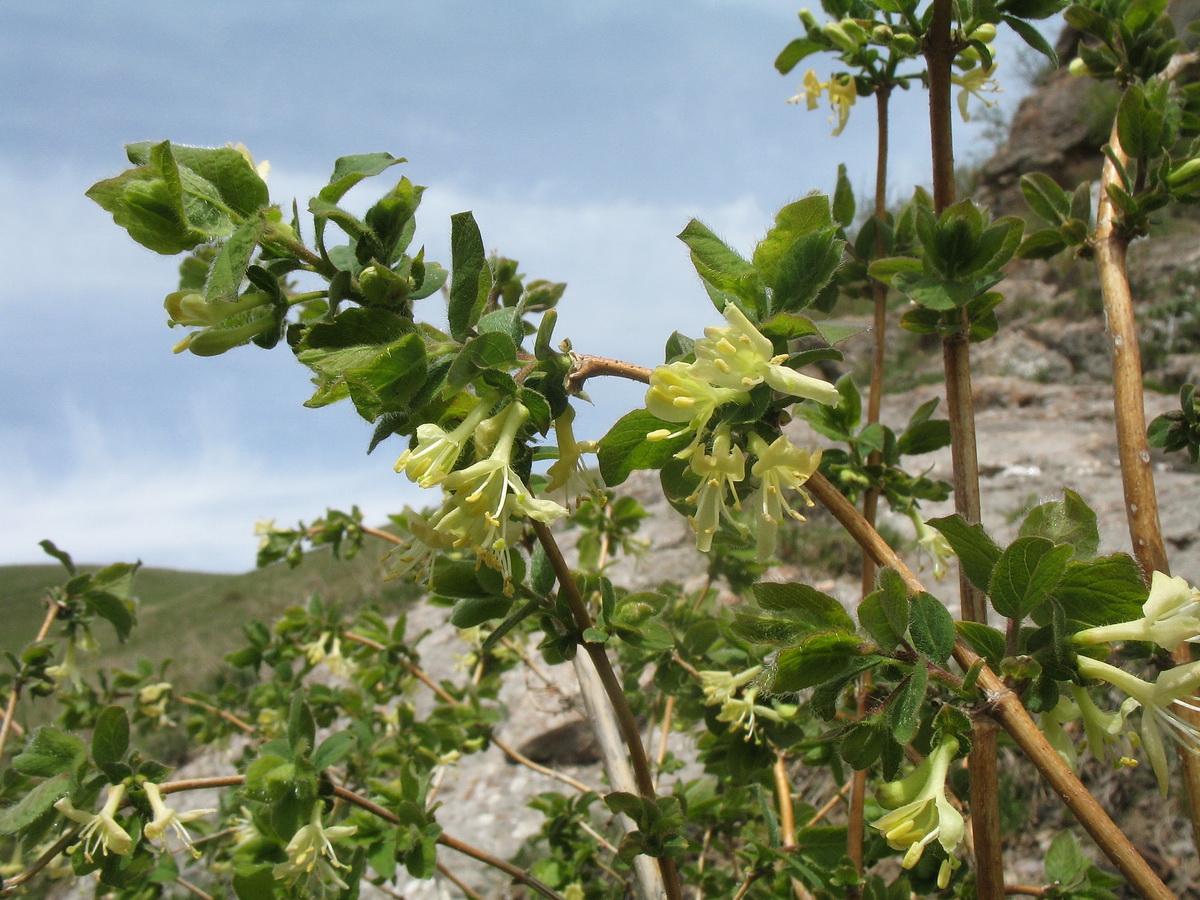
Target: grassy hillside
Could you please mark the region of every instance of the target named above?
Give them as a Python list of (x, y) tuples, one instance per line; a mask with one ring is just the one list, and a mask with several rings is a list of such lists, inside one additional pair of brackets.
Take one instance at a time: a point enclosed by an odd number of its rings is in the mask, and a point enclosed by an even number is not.
[[(101, 620), (93, 631), (102, 648), (101, 665), (132, 666), (140, 656), (156, 662), (173, 659), (170, 675), (181, 687), (193, 687), (219, 666), (223, 655), (242, 645), (242, 624), (257, 619), (269, 623), (286, 608), (307, 602), (314, 594), (329, 602), (352, 608), (372, 601), (397, 607), (416, 592), (408, 585), (383, 581), (382, 557), (389, 547), (368, 537), (363, 550), (354, 560), (337, 560), (326, 548), (310, 552), (296, 570), (281, 564), (239, 575), (186, 572), (166, 569), (141, 569), (133, 587), (139, 603), (137, 626), (126, 645), (118, 644), (110, 626)], [(18, 651), (35, 636), (45, 614), (44, 598), (48, 590), (68, 579), (65, 570), (57, 564), (0, 567), (0, 650)]]

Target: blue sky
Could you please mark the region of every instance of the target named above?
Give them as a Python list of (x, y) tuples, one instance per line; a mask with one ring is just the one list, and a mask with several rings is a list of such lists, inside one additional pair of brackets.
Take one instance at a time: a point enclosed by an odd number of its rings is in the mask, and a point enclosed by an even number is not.
[[(308, 376), (283, 347), (269, 353), (252, 347), (209, 360), (169, 352), (182, 333), (166, 329), (161, 297), (175, 288), (177, 261), (139, 248), (82, 194), (90, 184), (124, 169), (123, 143), (165, 139), (208, 146), (240, 141), (271, 165), (272, 198), (305, 206), (341, 155), (384, 150), (409, 159), (402, 173), (427, 186), (418, 235), (431, 258), (447, 262), (448, 216), (472, 208), (488, 247), (519, 261), (527, 276), (568, 282), (557, 331), (580, 350), (654, 365), (672, 329), (696, 335), (716, 317), (675, 236), (693, 215), (748, 252), (780, 206), (812, 190), (831, 190), (838, 160), (846, 160), (860, 194), (872, 183), (873, 111), (864, 104), (840, 138), (831, 138), (828, 113), (787, 104), (803, 72), (780, 77), (771, 65), (780, 48), (802, 31), (791, 0), (671, 0), (344, 2), (79, 3), (6, 4), (0, 20), (0, 191), (6, 278), (0, 289), (0, 467), (0, 563), (41, 561), (37, 541), (50, 538), (83, 562), (128, 561), (214, 571), (241, 571), (253, 565), (255, 520), (291, 522), (357, 503), (374, 523), (405, 505), (433, 502), (391, 471), (399, 440), (365, 455), (370, 428), (348, 408), (304, 409)], [(924, 96), (915, 91), (901, 98), (891, 177), (900, 194), (927, 180)], [(592, 384), (596, 408), (581, 417), (581, 436), (594, 437), (641, 396), (631, 385)], [(359, 188), (362, 204), (389, 186), (384, 177)], [(959, 128), (962, 157), (979, 127)], [(1005, 104), (1021, 92), (1010, 66)]]

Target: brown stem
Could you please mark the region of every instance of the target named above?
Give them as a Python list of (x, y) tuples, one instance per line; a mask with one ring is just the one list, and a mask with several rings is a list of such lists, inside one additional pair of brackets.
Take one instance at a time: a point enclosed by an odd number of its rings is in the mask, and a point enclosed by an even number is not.
[(448, 880), (461, 890), (470, 900), (486, 900), (483, 896), (474, 890), (442, 863), (438, 862), (437, 867), (438, 871)]
[[(1168, 900), (1174, 896), (1048, 742), (1017, 696), (987, 665), (982, 663), (977, 685), (986, 697), (986, 710), (1012, 737), (1108, 858), (1144, 898)], [(814, 497), (828, 509), (859, 545), (870, 552), (878, 565), (894, 568), (912, 592), (925, 590), (920, 580), (839, 491), (817, 472), (806, 485)], [(954, 658), (965, 671), (982, 661), (961, 639), (955, 642)]]
[[(977, 716), (972, 723), (972, 746), (968, 761), (971, 789), (970, 817), (977, 870), (977, 884), (988, 885), (987, 890), (991, 896), (1002, 896), (1004, 892), (1004, 874), (1000, 843), (1000, 818), (999, 803), (979, 803), (976, 791), (976, 785), (998, 785), (998, 725), (987, 716)], [(992, 850), (984, 852), (991, 843)], [(985, 894), (981, 887), (979, 895)]]
[(584, 354), (572, 354), (573, 368), (567, 379), (567, 385), (569, 393), (577, 393), (588, 379), (598, 376), (612, 376), (647, 383), (649, 378), (650, 370), (644, 367), (619, 360)]
[[(1102, 172), (1097, 215), (1097, 227), (1092, 240), (1105, 308), (1105, 318), (1111, 339), (1115, 422), (1128, 528), (1134, 553), (1147, 579), (1154, 571), (1171, 574), (1161, 528), (1146, 426), (1143, 377), (1136, 320), (1126, 265), (1126, 254), (1129, 238), (1119, 225), (1119, 213), (1108, 195), (1108, 186), (1121, 186), (1119, 171), (1111, 158), (1106, 157)], [(1194, 844), (1200, 849), (1200, 758), (1182, 745), (1178, 747), (1185, 804), (1192, 826)], [(1129, 160), (1121, 147), (1115, 121), (1109, 138), (1112, 154), (1124, 164)], [(1171, 655), (1176, 664), (1192, 662), (1191, 648), (1184, 643)], [(1194, 725), (1200, 726), (1200, 713), (1184, 709), (1181, 714)]]
[(173, 698), (182, 704), (201, 708), (220, 717), (245, 733), (253, 733), (255, 728), (233, 714), (202, 701), (183, 696), (177, 696)]
[[(653, 776), (631, 707), (613, 668), (603, 644), (584, 641), (581, 645), (592, 661), (616, 717), (619, 730), (626, 745), (638, 790), (642, 797), (652, 800), (657, 797), (653, 782)], [(590, 614), (573, 576), (551, 531), (544, 523), (531, 519), (532, 528), (545, 551), (558, 580), (560, 590), (567, 601), (577, 628), (582, 633), (593, 626)], [(682, 890), (674, 860), (668, 857), (659, 857), (657, 861), (669, 900), (682, 900)]]
[[(3, 715), (3, 720), (0, 724), (0, 758), (2, 760), (10, 733), (14, 730), (16, 709), (20, 696), (23, 683), (23, 679), (19, 678), (13, 683)], [(47, 611), (42, 623), (34, 639), (34, 643), (39, 642), (45, 638), (57, 617), (61, 606), (52, 596), (47, 599)]]

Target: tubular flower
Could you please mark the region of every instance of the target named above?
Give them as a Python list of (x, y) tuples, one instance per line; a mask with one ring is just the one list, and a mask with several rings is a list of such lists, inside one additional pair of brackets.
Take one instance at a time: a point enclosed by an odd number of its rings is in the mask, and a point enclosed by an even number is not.
[(1062, 697), (1054, 708), (1041, 715), (1041, 729), (1049, 744), (1072, 771), (1077, 771), (1078, 756), (1074, 743), (1064, 729), (1064, 725), (1080, 717), (1080, 707), (1067, 697)]
[(443, 485), (451, 495), (429, 523), (432, 528), (450, 539), (454, 548), (468, 547), (476, 553), (480, 561), (502, 572), (506, 581), (511, 577), (510, 550), (518, 529), (513, 518), (525, 516), (547, 523), (568, 513), (565, 509), (552, 501), (534, 498), (510, 466), (517, 431), (528, 416), (528, 409), (515, 401), (502, 415), (500, 431), (490, 457), (463, 469), (452, 473), (443, 480)]
[(686, 458), (699, 442), (701, 433), (718, 407), (726, 403), (744, 401), (744, 390), (715, 386), (711, 382), (694, 372), (692, 363), (676, 362), (655, 368), (650, 377), (650, 386), (646, 395), (646, 407), (654, 416), (667, 422), (684, 424), (684, 427), (674, 432), (664, 429), (648, 433), (647, 438), (652, 441), (673, 438), (691, 431), (697, 432), (693, 442), (678, 454), (678, 458)]
[[(760, 664), (735, 675), (720, 671), (703, 671), (699, 673), (706, 705), (722, 707), (717, 720), (731, 723), (730, 731), (735, 731), (739, 728), (745, 728), (747, 742), (753, 739), (758, 716), (780, 723), (794, 715), (796, 707), (786, 704), (778, 709), (755, 703), (760, 688), (752, 683), (763, 670)], [(745, 688), (743, 697), (736, 697), (737, 693)]]
[(1153, 573), (1149, 595), (1143, 606), (1143, 617), (1139, 620), (1094, 627), (1077, 633), (1072, 637), (1076, 643), (1085, 646), (1114, 641), (1134, 640), (1152, 642), (1169, 652), (1175, 651), (1182, 642), (1200, 643), (1200, 591), (1193, 587), (1182, 577), (1172, 577), (1157, 571)]
[(125, 784), (109, 786), (104, 804), (99, 813), (94, 814), (75, 809), (66, 796), (54, 803), (55, 808), (67, 818), (84, 826), (80, 834), (85, 858), (91, 863), (97, 847), (103, 855), (111, 852), (117, 855), (129, 855), (133, 845), (132, 837), (115, 821), (115, 814), (122, 804), (125, 791)]
[(171, 698), (173, 687), (170, 682), (159, 682), (140, 688), (137, 693), (137, 712), (155, 721), (159, 724), (167, 724), (171, 721), (165, 714)]
[(331, 840), (352, 835), (357, 831), (356, 826), (340, 826), (324, 827), (321, 821), (322, 805), (319, 801), (313, 805), (309, 823), (301, 827), (290, 840), (286, 848), (287, 861), (274, 866), (273, 873), (276, 878), (294, 881), (303, 876), (316, 876), (321, 884), (333, 886), (345, 891), (348, 887), (335, 869), (349, 870), (349, 866), (338, 861)]
[(745, 478), (745, 459), (743, 451), (731, 442), (730, 430), (727, 426), (718, 429), (714, 437), (712, 454), (706, 454), (703, 446), (697, 446), (692, 455), (691, 470), (701, 477), (701, 483), (696, 492), (686, 499), (697, 504), (696, 514), (689, 519), (697, 535), (697, 547), (702, 553), (710, 550), (713, 536), (719, 527), (722, 517), (729, 518), (725, 497), (728, 493), (733, 495), (735, 508), (740, 509), (740, 503), (736, 495), (735, 485)]
[(752, 499), (758, 559), (761, 563), (773, 556), (776, 548), (779, 526), (783, 524), (786, 515), (803, 522), (805, 518), (789, 504), (784, 495), (785, 488), (797, 491), (808, 507), (815, 505), (802, 486), (816, 470), (821, 460), (820, 450), (813, 452), (798, 447), (782, 434), (770, 444), (756, 433), (750, 433), (750, 448), (756, 458), (750, 473), (760, 481), (760, 486)]
[(173, 829), (178, 838), (186, 845), (193, 858), (199, 858), (201, 854), (194, 846), (186, 830), (183, 826), (191, 821), (216, 812), (213, 808), (191, 810), (180, 813), (166, 806), (162, 799), (159, 785), (147, 781), (143, 787), (154, 817), (152, 821), (145, 825), (143, 834), (150, 841), (162, 841), (163, 850), (168, 850), (165, 833), (168, 828)]
[(1138, 705), (1137, 700), (1127, 698), (1118, 711), (1110, 713), (1102, 711), (1096, 704), (1087, 690), (1081, 686), (1072, 684), (1070, 688), (1077, 704), (1078, 713), (1082, 718), (1086, 737), (1085, 746), (1097, 760), (1106, 761), (1112, 756), (1116, 766), (1137, 764), (1119, 751), (1118, 745), (1129, 743), (1130, 734), (1124, 731), (1126, 718)]
[(545, 489), (547, 494), (562, 493), (563, 505), (569, 509), (577, 505), (580, 496), (600, 493), (595, 480), (582, 463), (583, 454), (596, 452), (597, 446), (595, 441), (577, 442), (573, 431), (574, 409), (568, 406), (564, 413), (555, 420), (554, 427), (558, 445), (559, 458), (546, 470), (549, 480)]
[(964, 122), (969, 122), (968, 102), (971, 96), (975, 96), (988, 107), (994, 106), (994, 102), (983, 98), (982, 93), (995, 93), (1001, 90), (997, 82), (991, 77), (997, 68), (994, 64), (988, 68), (978, 65), (962, 73), (951, 73), (951, 82), (961, 88), (957, 98), (957, 103), (960, 114)]
[(836, 117), (837, 124), (832, 133), (833, 137), (840, 135), (848, 121), (851, 109), (857, 98), (857, 90), (854, 79), (850, 74), (832, 75), (830, 82), (820, 82), (814, 71), (810, 69), (803, 78), (802, 91), (787, 102), (798, 103), (804, 100), (808, 110), (815, 110), (818, 106), (822, 93), (827, 92), (834, 115), (829, 119), (832, 123)]
[(1184, 748), (1193, 753), (1200, 753), (1200, 730), (1183, 716), (1185, 711), (1200, 712), (1200, 705), (1193, 693), (1200, 682), (1200, 661), (1184, 664), (1162, 672), (1154, 683), (1149, 683), (1117, 667), (1080, 655), (1077, 659), (1077, 670), (1086, 677), (1103, 680), (1117, 687), (1142, 707), (1141, 743), (1158, 780), (1160, 790), (1164, 798), (1168, 793), (1168, 764), (1162, 734), (1162, 728)]
[(341, 652), (340, 636), (327, 631), (322, 631), (316, 640), (300, 647), (309, 663), (314, 666), (324, 663), (333, 675), (340, 677), (351, 678), (357, 669), (357, 665), (351, 660), (345, 658)]
[(748, 391), (764, 381), (777, 391), (800, 398), (835, 405), (840, 401), (836, 387), (820, 379), (805, 375), (783, 365), (787, 354), (775, 355), (772, 342), (757, 329), (736, 304), (728, 302), (723, 311), (727, 327), (708, 326), (705, 330), (705, 337), (695, 342), (696, 361), (692, 366), (693, 372), (716, 386), (743, 391)]
[(390, 554), (388, 558), (390, 563), (388, 578), (396, 578), (405, 576), (411, 572), (415, 572), (415, 580), (428, 583), (432, 578), (434, 561), (439, 553), (453, 547), (453, 538), (442, 534), (433, 528), (420, 513), (406, 507), (402, 520), (412, 539), (406, 545)]
[(914, 525), (918, 547), (930, 557), (933, 568), (933, 573), (935, 580), (941, 580), (949, 570), (949, 562), (954, 559), (954, 552), (948, 541), (941, 532), (927, 524), (921, 517), (916, 507), (909, 507), (908, 514)]
[(403, 471), (409, 479), (424, 488), (431, 487), (441, 482), (452, 470), (462, 451), (490, 410), (491, 403), (479, 400), (457, 427), (448, 433), (435, 423), (424, 423), (417, 428), (417, 444), (399, 457), (395, 465), (396, 472)]
[(901, 866), (910, 869), (920, 860), (926, 846), (936, 839), (948, 855), (938, 875), (938, 886), (943, 889), (948, 883), (953, 870), (957, 864), (953, 852), (965, 834), (964, 818), (946, 799), (946, 780), (950, 765), (959, 747), (959, 741), (951, 736), (945, 738), (913, 773), (898, 781), (881, 785), (876, 792), (876, 798), (882, 807), (892, 810), (871, 824), (886, 838), (891, 848), (906, 851)]

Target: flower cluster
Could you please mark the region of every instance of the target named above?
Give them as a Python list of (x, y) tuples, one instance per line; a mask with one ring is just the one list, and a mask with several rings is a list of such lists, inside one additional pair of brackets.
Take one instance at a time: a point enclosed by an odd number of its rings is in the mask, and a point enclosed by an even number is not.
[(343, 678), (351, 678), (357, 670), (357, 665), (351, 660), (346, 658), (342, 653), (340, 636), (328, 631), (322, 631), (315, 640), (300, 647), (309, 663), (314, 666), (324, 663), (333, 675)]
[(105, 801), (99, 813), (94, 814), (76, 809), (67, 797), (60, 798), (53, 806), (65, 817), (83, 826), (80, 835), (84, 856), (88, 862), (92, 862), (94, 854), (98, 849), (102, 854), (128, 855), (133, 848), (133, 840), (127, 831), (116, 821), (115, 816), (124, 801), (125, 787), (123, 783), (109, 787)]
[(831, 135), (839, 136), (848, 122), (851, 109), (857, 99), (857, 87), (853, 76), (847, 73), (833, 75), (828, 82), (821, 82), (813, 70), (809, 69), (804, 77), (801, 92), (788, 100), (789, 104), (804, 101), (810, 111), (818, 108), (822, 94), (827, 94), (834, 114), (829, 120), (838, 122)]
[(349, 887), (337, 871), (339, 869), (349, 871), (349, 866), (340, 862), (334, 852), (332, 840), (356, 834), (357, 826), (337, 826), (325, 827), (322, 822), (322, 803), (316, 802), (312, 808), (309, 823), (301, 827), (293, 836), (286, 847), (287, 861), (274, 866), (273, 873), (277, 879), (294, 882), (301, 878), (316, 879), (320, 888), (335, 887), (344, 891)]
[[(448, 549), (467, 549), (474, 552), (480, 563), (502, 572), (506, 582), (511, 578), (511, 552), (520, 532), (519, 519), (528, 518), (547, 523), (566, 515), (568, 510), (553, 501), (533, 497), (511, 465), (519, 431), (529, 415), (527, 408), (514, 400), (492, 418), (485, 418), (490, 403), (481, 399), (458, 427), (449, 433), (434, 425), (419, 427), (417, 445), (398, 460), (396, 467), (422, 486), (440, 485), (446, 494), (442, 506), (427, 519), (413, 513), (406, 520), (415, 542), (398, 558), (399, 571), (432, 571), (432, 561), (438, 552)], [(479, 446), (494, 434), (489, 455), (462, 469), (452, 469), (469, 439)]]
[(782, 724), (796, 714), (797, 707), (785, 703), (777, 707), (767, 706), (756, 702), (761, 688), (754, 682), (762, 671), (760, 664), (735, 675), (721, 671), (702, 671), (698, 673), (707, 705), (722, 707), (716, 720), (731, 723), (729, 731), (746, 730), (746, 742), (754, 739), (758, 717)]
[(790, 396), (835, 405), (839, 399), (838, 390), (828, 383), (785, 366), (786, 354), (775, 355), (772, 341), (760, 332), (738, 306), (729, 302), (723, 311), (727, 326), (710, 326), (694, 346), (695, 362), (674, 362), (654, 369), (646, 396), (646, 409), (661, 420), (682, 426), (675, 430), (658, 429), (646, 434), (649, 441), (672, 439), (693, 432), (692, 441), (675, 456), (686, 460), (700, 484), (686, 502), (697, 504), (691, 520), (700, 551), (708, 551), (722, 520), (737, 524), (730, 511), (743, 509), (737, 486), (746, 479), (749, 449), (750, 474), (758, 483), (750, 502), (759, 561), (772, 557), (777, 543), (777, 530), (787, 517), (804, 520), (784, 496), (785, 489), (797, 491), (809, 507), (813, 504), (801, 488), (819, 465), (820, 453), (799, 449), (781, 434), (772, 443), (754, 431), (745, 436), (746, 447), (739, 446), (729, 424), (720, 424), (710, 433), (706, 430), (717, 409), (724, 404), (749, 402), (749, 391), (763, 384)]
[[(1185, 749), (1193, 753), (1200, 753), (1200, 729), (1186, 718), (1187, 713), (1200, 713), (1200, 699), (1194, 695), (1200, 683), (1200, 661), (1184, 664), (1162, 672), (1154, 683), (1147, 682), (1113, 665), (1080, 655), (1075, 665), (1083, 677), (1108, 682), (1130, 697), (1122, 706), (1121, 717), (1139, 705), (1142, 710), (1140, 735), (1141, 744), (1156, 776), (1162, 796), (1168, 795), (1168, 762), (1162, 734), (1163, 730)], [(1089, 743), (1094, 738), (1089, 730)]]
[(890, 811), (871, 824), (884, 836), (892, 849), (905, 851), (901, 866), (910, 869), (918, 863), (927, 845), (936, 840), (948, 856), (939, 869), (938, 886), (943, 889), (948, 885), (954, 868), (958, 865), (953, 852), (965, 835), (965, 822), (961, 813), (946, 798), (946, 781), (950, 765), (958, 751), (959, 741), (952, 736), (946, 736), (919, 767), (903, 779), (881, 785), (875, 793), (880, 806)]

